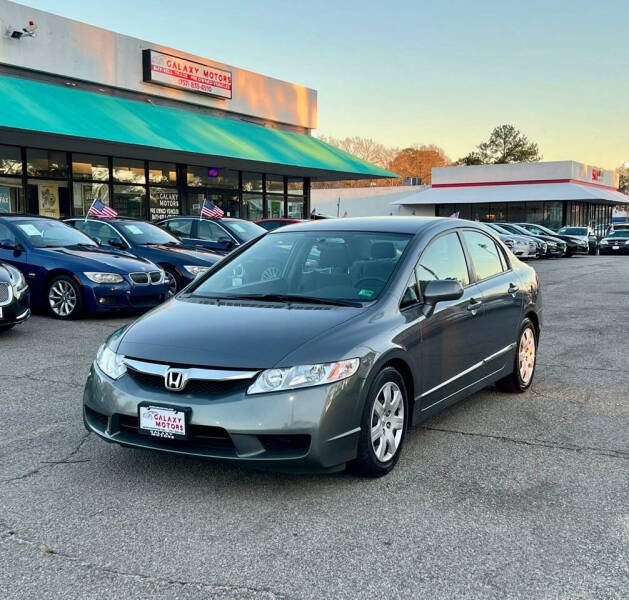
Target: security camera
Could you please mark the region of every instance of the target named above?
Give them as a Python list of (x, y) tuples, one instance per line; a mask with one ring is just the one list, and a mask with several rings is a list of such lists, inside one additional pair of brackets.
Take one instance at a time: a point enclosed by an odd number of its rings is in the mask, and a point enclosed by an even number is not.
[(9, 38), (16, 39), (20, 39), (23, 37), (35, 37), (35, 33), (39, 27), (31, 20), (25, 28), (24, 26), (21, 30), (10, 26), (7, 29), (7, 34)]

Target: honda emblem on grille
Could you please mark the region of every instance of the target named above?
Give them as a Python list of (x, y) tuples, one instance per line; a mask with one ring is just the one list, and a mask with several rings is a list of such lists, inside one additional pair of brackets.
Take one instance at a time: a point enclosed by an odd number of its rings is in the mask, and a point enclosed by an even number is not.
[(179, 391), (183, 390), (187, 382), (187, 375), (184, 371), (177, 369), (168, 369), (164, 377), (165, 379), (165, 388), (172, 391)]

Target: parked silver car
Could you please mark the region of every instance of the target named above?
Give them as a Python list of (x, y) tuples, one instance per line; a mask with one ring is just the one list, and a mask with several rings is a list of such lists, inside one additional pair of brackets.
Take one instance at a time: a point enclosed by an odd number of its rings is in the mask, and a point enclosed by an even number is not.
[(486, 223), (500, 238), (503, 243), (512, 251), (514, 255), (521, 259), (536, 258), (545, 254), (546, 250), (538, 247), (537, 243), (533, 238), (514, 234), (499, 226), (493, 223)]

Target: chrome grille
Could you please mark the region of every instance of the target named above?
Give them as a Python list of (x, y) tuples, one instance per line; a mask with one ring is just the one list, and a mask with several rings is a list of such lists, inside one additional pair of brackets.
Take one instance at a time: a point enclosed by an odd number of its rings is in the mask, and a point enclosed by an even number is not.
[(11, 300), (12, 296), (11, 289), (9, 284), (5, 282), (0, 282), (0, 306), (8, 304)]
[(158, 283), (162, 280), (162, 275), (160, 271), (153, 271), (149, 274), (151, 282), (152, 283)]

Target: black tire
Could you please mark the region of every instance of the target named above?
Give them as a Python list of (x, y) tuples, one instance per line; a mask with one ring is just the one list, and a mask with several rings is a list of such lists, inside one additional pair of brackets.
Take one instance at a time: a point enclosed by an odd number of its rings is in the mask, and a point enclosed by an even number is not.
[(181, 279), (176, 271), (171, 267), (167, 266), (163, 266), (166, 276), (169, 280), (169, 290), (168, 294), (170, 298), (179, 291), (183, 287)]
[[(352, 470), (363, 476), (370, 477), (380, 477), (390, 472), (397, 462), (401, 453), (409, 419), (409, 405), (404, 381), (398, 371), (391, 367), (386, 367), (377, 375), (372, 384), (364, 408), (361, 421), (361, 431), (358, 443), (358, 451), (356, 460), (350, 465)], [(401, 403), (403, 409), (401, 433), (394, 452), (390, 458), (382, 460), (377, 457), (372, 440), (372, 420), (374, 416), (374, 405), (387, 384), (391, 384), (401, 392)], [(390, 446), (384, 435), (386, 424), (383, 423), (383, 433), (378, 445), (385, 443), (385, 452)], [(390, 435), (396, 436), (396, 432), (389, 427)], [(399, 414), (392, 414), (390, 418), (399, 418)], [(396, 408), (395, 413), (400, 413)]]
[[(82, 291), (79, 285), (71, 276), (61, 275), (52, 279), (49, 283), (46, 289), (46, 295), (44, 299), (50, 313), (54, 317), (61, 320), (73, 320), (78, 318), (82, 315), (84, 306)], [(52, 291), (60, 287), (69, 290), (69, 294), (73, 295), (74, 300), (72, 308), (69, 312), (54, 307), (51, 298)]]
[(12, 324), (8, 325), (0, 325), (0, 333), (9, 330), (15, 326), (15, 324)]
[[(524, 393), (531, 385), (534, 377), (536, 366), (538, 339), (537, 331), (532, 321), (528, 317), (522, 323), (518, 333), (516, 344), (516, 350), (514, 358), (513, 369), (509, 375), (496, 382), (496, 387), (502, 391), (512, 393)], [(533, 358), (532, 373), (527, 380), (523, 379), (520, 369), (520, 354), (522, 346), (522, 339), (526, 331), (532, 332), (535, 353)]]

